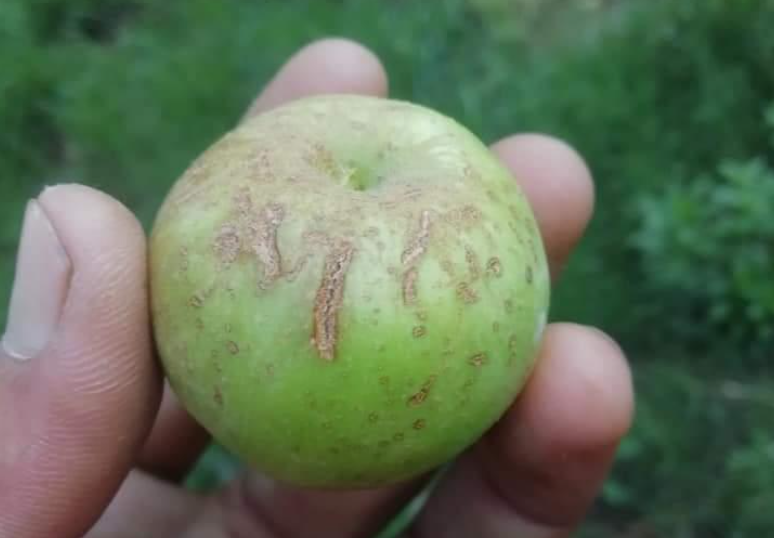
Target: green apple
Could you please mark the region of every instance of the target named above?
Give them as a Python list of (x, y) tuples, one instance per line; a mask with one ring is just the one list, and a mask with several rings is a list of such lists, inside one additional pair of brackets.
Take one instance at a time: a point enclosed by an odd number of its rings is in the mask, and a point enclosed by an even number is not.
[(303, 486), (335, 488), (372, 487), (409, 478), (444, 464), (473, 443), (502, 416), (523, 386), (531, 370), (546, 320), (549, 300), (549, 277), (544, 250), (534, 216), (515, 180), (485, 145), (455, 121), (427, 108), (401, 101), (355, 96), (324, 96), (304, 99), (250, 119), (209, 148), (176, 183), (159, 212), (150, 244), (152, 308), (158, 350), (172, 387), (187, 410), (224, 445), (249, 464), (278, 479)]

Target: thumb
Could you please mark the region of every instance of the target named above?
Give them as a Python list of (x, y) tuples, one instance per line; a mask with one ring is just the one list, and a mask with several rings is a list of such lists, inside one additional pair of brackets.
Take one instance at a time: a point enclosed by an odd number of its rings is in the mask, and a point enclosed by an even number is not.
[(30, 201), (26, 212), (6, 330), (0, 350), (0, 538), (81, 537), (103, 511), (128, 472), (152, 422), (160, 398), (161, 377), (152, 357), (147, 298), (144, 233), (134, 217), (119, 203), (98, 191), (75, 184), (47, 188), (37, 200)]

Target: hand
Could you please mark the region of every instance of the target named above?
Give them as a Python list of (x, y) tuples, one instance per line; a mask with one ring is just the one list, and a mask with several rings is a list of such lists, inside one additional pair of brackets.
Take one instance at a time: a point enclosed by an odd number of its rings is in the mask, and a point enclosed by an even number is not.
[[(153, 351), (148, 314), (145, 238), (138, 222), (124, 207), (106, 195), (81, 185), (62, 185), (46, 189), (27, 209), (7, 330), (0, 351), (0, 538), (93, 538), (369, 537), (421, 486), (417, 481), (377, 490), (344, 492), (305, 491), (279, 484), (251, 471), (211, 497), (198, 497), (177, 485), (209, 441), (206, 434), (179, 406), (164, 384)], [(583, 517), (605, 477), (618, 443), (630, 425), (633, 403), (630, 373), (621, 352), (611, 339), (593, 328), (555, 323), (548, 328), (537, 367), (527, 387), (501, 422), (453, 465), (406, 536), (414, 538), (497, 537), (550, 538), (567, 536)], [(535, 210), (555, 278), (587, 224), (593, 205), (593, 187), (588, 170), (576, 153), (558, 140), (536, 135), (516, 135), (498, 142), (492, 148), (521, 183)], [(379, 61), (358, 45), (342, 40), (325, 40), (309, 46), (290, 59), (247, 112), (254, 115), (287, 101), (311, 94), (341, 92), (386, 95), (387, 81)]]

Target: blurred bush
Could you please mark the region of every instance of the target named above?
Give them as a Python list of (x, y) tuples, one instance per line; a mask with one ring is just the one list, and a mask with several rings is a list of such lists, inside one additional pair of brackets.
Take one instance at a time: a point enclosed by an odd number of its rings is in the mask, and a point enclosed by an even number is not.
[(643, 271), (647, 274), (652, 292), (659, 297), (667, 297), (672, 308), (673, 330), (685, 341), (701, 349), (723, 340), (750, 360), (761, 360), (765, 366), (774, 347), (774, 220), (774, 172), (764, 156), (743, 161), (723, 160), (715, 173), (701, 176), (689, 182), (667, 185), (663, 192), (639, 198), (642, 223), (633, 237), (633, 245), (641, 252)]
[[(624, 2), (606, 12), (607, 21), (578, 42), (548, 57), (539, 54), (511, 101), (514, 115), (525, 129), (546, 130), (571, 140), (590, 163), (598, 182), (598, 209), (587, 240), (575, 258), (561, 287), (558, 315), (594, 322), (612, 331), (639, 356), (652, 348), (663, 352), (667, 341), (683, 352), (703, 353), (706, 348), (726, 341), (728, 334), (700, 323), (694, 325), (708, 345), (695, 350), (696, 337), (684, 341), (675, 305), (683, 299), (660, 285), (660, 272), (644, 261), (641, 245), (649, 228), (644, 228), (643, 200), (662, 200), (650, 204), (652, 215), (672, 211), (662, 192), (710, 175), (704, 182), (718, 185), (724, 180), (715, 172), (722, 162), (774, 157), (769, 130), (761, 113), (774, 94), (774, 39), (774, 4), (764, 0), (688, 0), (684, 1)], [(760, 235), (746, 240), (763, 248)]]

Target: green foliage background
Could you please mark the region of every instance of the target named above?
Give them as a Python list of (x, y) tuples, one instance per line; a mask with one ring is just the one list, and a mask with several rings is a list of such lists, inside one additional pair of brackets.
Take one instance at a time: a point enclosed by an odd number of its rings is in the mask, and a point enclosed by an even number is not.
[[(251, 98), (290, 54), (312, 39), (335, 34), (360, 40), (379, 54), (390, 73), (392, 95), (435, 107), (459, 119), (489, 142), (514, 131), (542, 131), (566, 138), (587, 158), (598, 183), (597, 213), (583, 244), (570, 263), (555, 296), (554, 317), (600, 326), (620, 340), (632, 360), (638, 394), (637, 419), (602, 495), (580, 537), (761, 537), (774, 533), (774, 277), (774, 4), (766, 0), (508, 0), (302, 0), (241, 2), (234, 0), (3, 0), (0, 15), (0, 305), (7, 302), (24, 202), (46, 184), (75, 180), (101, 188), (125, 202), (148, 226), (169, 185), (193, 158), (236, 121)], [(209, 454), (190, 484), (202, 488), (230, 471), (229, 459), (216, 451)]]

